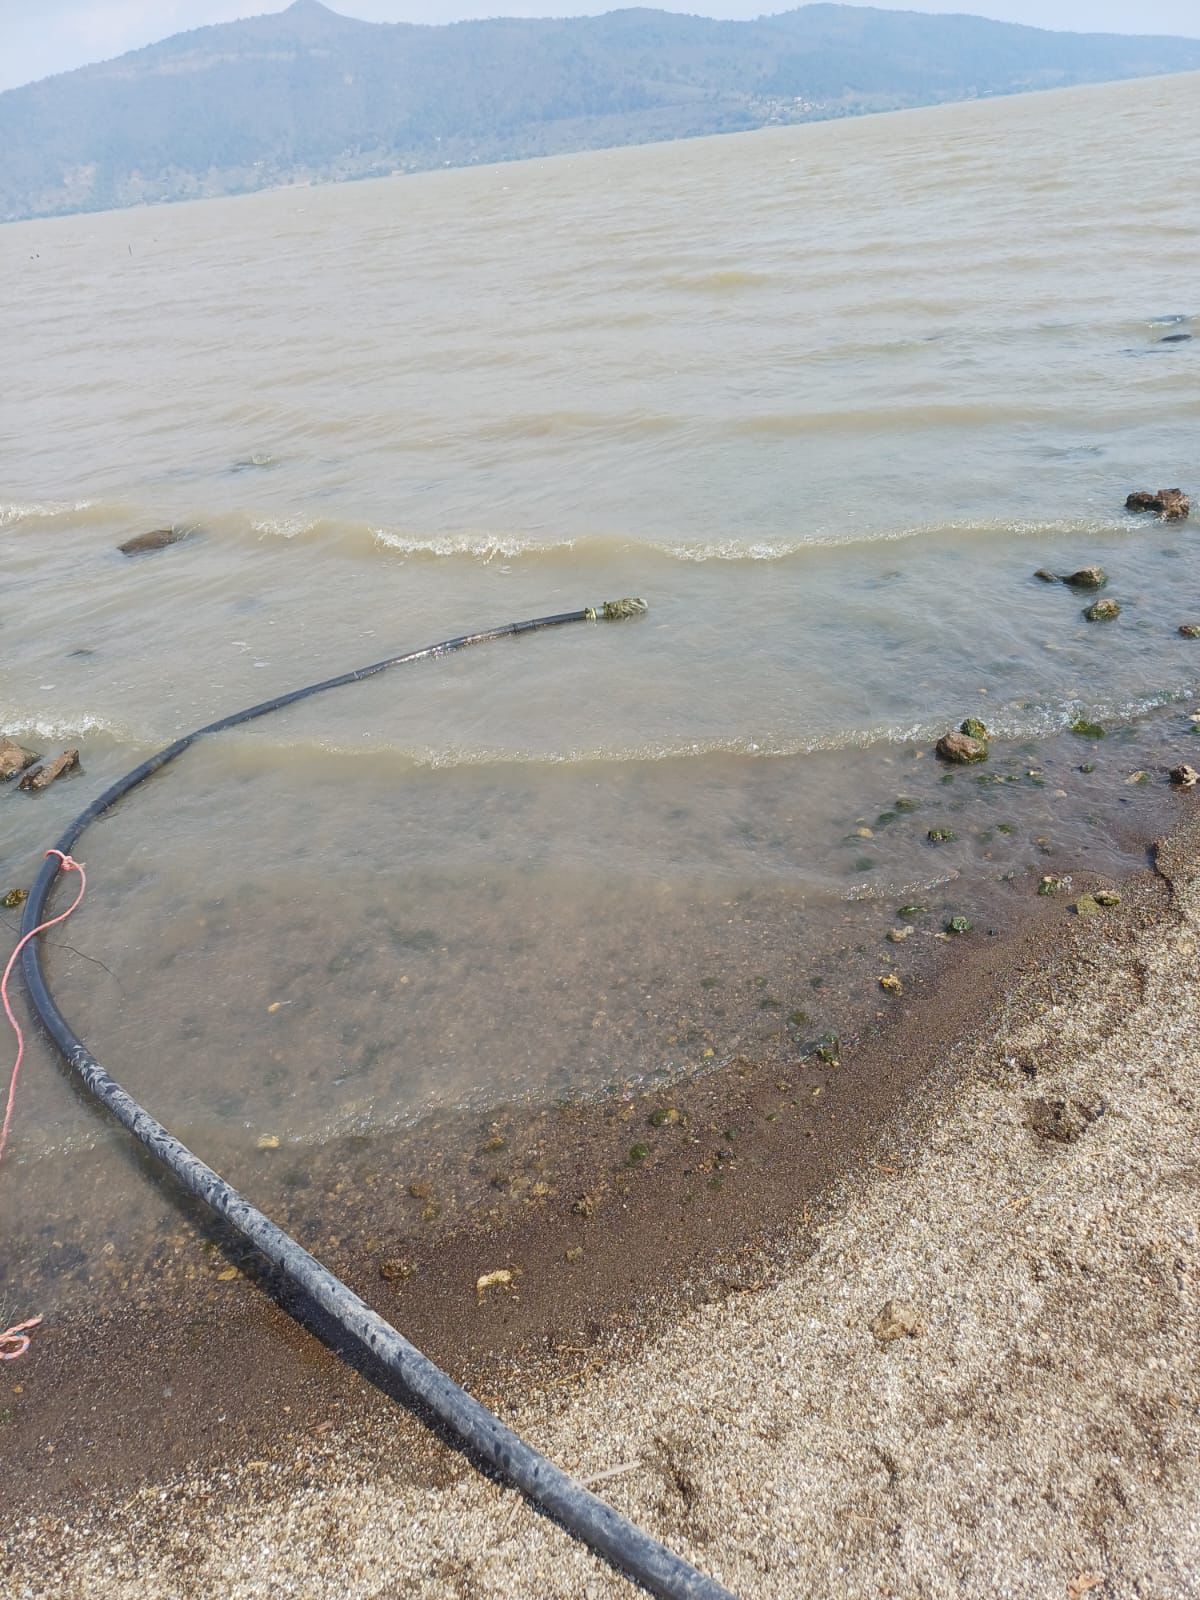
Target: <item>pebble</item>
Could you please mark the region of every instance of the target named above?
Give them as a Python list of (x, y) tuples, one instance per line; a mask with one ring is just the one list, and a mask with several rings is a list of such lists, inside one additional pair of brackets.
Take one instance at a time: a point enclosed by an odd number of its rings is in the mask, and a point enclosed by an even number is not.
[(906, 1301), (893, 1299), (886, 1302), (870, 1324), (870, 1331), (881, 1345), (898, 1339), (915, 1337), (920, 1330), (920, 1321), (915, 1308)]

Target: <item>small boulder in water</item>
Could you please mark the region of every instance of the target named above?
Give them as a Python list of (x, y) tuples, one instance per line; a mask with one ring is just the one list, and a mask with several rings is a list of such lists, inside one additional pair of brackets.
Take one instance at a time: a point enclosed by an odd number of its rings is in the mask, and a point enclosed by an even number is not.
[(1169, 774), (1170, 782), (1174, 785), (1182, 787), (1194, 787), (1200, 779), (1200, 774), (1192, 767), (1185, 763), (1171, 769)]
[(1159, 489), (1155, 492), (1139, 491), (1131, 493), (1126, 499), (1126, 509), (1135, 512), (1156, 512), (1165, 520), (1183, 520), (1189, 515), (1190, 501), (1180, 488)]
[(1100, 589), (1107, 583), (1107, 575), (1102, 567), (1098, 565), (1089, 565), (1062, 577), (1063, 583), (1071, 587), (1083, 589)]
[(79, 769), (79, 750), (70, 748), (58, 757), (35, 770), (29, 771), (20, 779), (19, 788), (28, 791), (40, 791), (65, 774)]
[(1038, 569), (1033, 576), (1048, 583), (1060, 582), (1070, 587), (1085, 589), (1099, 589), (1107, 583), (1107, 575), (1102, 567), (1094, 565), (1081, 568), (1071, 574), (1057, 574), (1045, 568)]
[(131, 538), (118, 546), (120, 552), (128, 556), (134, 556), (162, 549), (186, 538), (186, 531), (174, 527), (157, 529)]
[(1121, 609), (1117, 601), (1110, 599), (1104, 599), (1094, 603), (1084, 611), (1085, 618), (1090, 622), (1115, 620), (1120, 614)]
[(1179, 626), (1178, 633), (1185, 638), (1200, 638), (1200, 623), (1184, 623)]
[(0, 781), (8, 781), (35, 763), (39, 758), (37, 754), (24, 748), (14, 739), (4, 736), (0, 741)]
[[(956, 764), (969, 764), (986, 760), (988, 755), (988, 746), (985, 737), (976, 736), (963, 731), (949, 732), (940, 739), (935, 748), (936, 755), (944, 761)], [(982, 728), (983, 724), (976, 724)]]

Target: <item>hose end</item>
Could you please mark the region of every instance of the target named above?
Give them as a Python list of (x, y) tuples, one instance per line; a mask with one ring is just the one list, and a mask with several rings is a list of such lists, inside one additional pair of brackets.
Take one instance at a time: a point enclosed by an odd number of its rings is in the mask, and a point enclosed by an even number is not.
[(648, 611), (648, 604), (643, 598), (627, 597), (604, 602), (601, 608), (587, 608), (588, 620), (619, 620), (642, 615)]

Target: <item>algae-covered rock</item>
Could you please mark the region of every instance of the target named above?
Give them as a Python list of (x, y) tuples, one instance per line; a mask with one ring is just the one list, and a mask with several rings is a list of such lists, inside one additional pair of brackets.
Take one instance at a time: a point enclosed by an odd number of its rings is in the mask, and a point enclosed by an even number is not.
[(913, 929), (911, 925), (907, 925), (901, 928), (894, 927), (888, 930), (887, 937), (890, 942), (899, 943), (904, 941), (912, 935)]
[(36, 753), (24, 748), (14, 739), (4, 736), (0, 741), (0, 781), (6, 781), (24, 771), (40, 758)]
[(965, 916), (957, 915), (949, 918), (945, 924), (945, 932), (954, 935), (962, 935), (972, 931), (972, 924)]
[(1121, 894), (1114, 891), (1099, 890), (1094, 892), (1093, 897), (1101, 907), (1108, 908), (1119, 906), (1122, 902)]
[(929, 910), (927, 906), (916, 903), (911, 903), (898, 908), (897, 915), (902, 918), (909, 919), (928, 914)]
[(1096, 897), (1091, 894), (1084, 894), (1075, 902), (1074, 909), (1079, 917), (1086, 919), (1096, 916), (1100, 913), (1101, 907)]
[(1083, 614), (1086, 619), (1092, 622), (1115, 620), (1120, 614), (1121, 608), (1117, 601), (1110, 599), (1104, 599), (1095, 602), (1085, 610)]
[(15, 888), (6, 892), (0, 900), (0, 906), (11, 910), (19, 908), (28, 899), (28, 891), (22, 888)]
[(651, 1126), (657, 1128), (679, 1124), (682, 1120), (682, 1114), (675, 1107), (659, 1107), (650, 1113), (648, 1121)]
[(935, 754), (944, 761), (957, 764), (969, 764), (987, 760), (988, 748), (985, 738), (973, 736), (961, 730), (957, 732), (948, 732), (936, 743)]
[(955, 841), (957, 836), (954, 830), (947, 827), (941, 827), (928, 830), (927, 835), (929, 842), (937, 844)]
[(1041, 878), (1037, 892), (1039, 896), (1050, 896), (1061, 892), (1066, 886), (1066, 880), (1052, 875), (1046, 875)]
[(1093, 740), (1098, 740), (1106, 737), (1106, 732), (1102, 725), (1085, 718), (1078, 718), (1070, 724), (1070, 731), (1077, 736)]
[(1186, 623), (1179, 625), (1178, 632), (1181, 636), (1191, 639), (1200, 638), (1200, 623)]
[(989, 738), (989, 731), (983, 722), (978, 718), (968, 717), (960, 724), (960, 733), (978, 742), (986, 744)]
[(899, 995), (903, 992), (902, 980), (895, 974), (889, 973), (880, 977), (879, 984), (882, 989), (890, 994)]

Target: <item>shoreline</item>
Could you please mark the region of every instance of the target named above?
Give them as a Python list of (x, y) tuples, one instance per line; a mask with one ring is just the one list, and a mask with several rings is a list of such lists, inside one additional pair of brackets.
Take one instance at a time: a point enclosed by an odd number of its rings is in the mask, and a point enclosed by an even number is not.
[[(1158, 865), (1124, 883), (1122, 907), (1092, 922), (1072, 917), (1061, 901), (1037, 899), (1014, 931), (960, 948), (941, 976), (914, 984), (904, 1008), (825, 1081), (846, 1091), (813, 1165), (799, 1168), (793, 1153), (808, 1146), (801, 1108), (789, 1124), (764, 1122), (754, 1150), (717, 1164), (722, 1185), (688, 1205), (681, 1196), (696, 1184), (695, 1159), (680, 1152), (613, 1186), (593, 1215), (581, 1216), (567, 1196), (494, 1226), (440, 1240), (409, 1276), (388, 1282), (375, 1258), (334, 1262), (396, 1325), (509, 1421), (544, 1444), (543, 1428), (605, 1386), (636, 1386), (644, 1361), (665, 1374), (663, 1351), (688, 1343), (696, 1327), (740, 1316), (810, 1280), (855, 1214), (902, 1201), (909, 1174), (925, 1165), (965, 1098), (983, 1092), (961, 1064), (1017, 1040), (1038, 1009), (1072, 1018), (1091, 1005), (1103, 1053), (1148, 1003), (1140, 971), (1150, 971), (1187, 917), (1188, 855), (1200, 833), (1191, 807), (1157, 851)], [(539, 1520), (472, 1470), (299, 1326), (248, 1277), (227, 1267), (220, 1314), (188, 1315), (187, 1296), (165, 1320), (160, 1305), (130, 1306), (45, 1331), (33, 1361), (12, 1372), (6, 1432), (26, 1521), (8, 1541), (4, 1559), (19, 1582), (70, 1583), (87, 1571), (87, 1593), (124, 1594), (120, 1565), (101, 1575), (78, 1538), (84, 1483), (99, 1526), (121, 1505), (146, 1500), (150, 1484), (191, 1486), (165, 1490), (163, 1539), (194, 1493), (203, 1493), (203, 1518), (226, 1517), (239, 1529), (257, 1514), (271, 1527), (302, 1483), (327, 1470), (407, 1496), (453, 1491), (476, 1508), (475, 1537), (483, 1538), (486, 1497), (503, 1496), (506, 1520)], [(672, 1094), (685, 1109), (678, 1130), (716, 1134), (714, 1096), (734, 1086), (748, 1112), (762, 1116), (771, 1065), (733, 1085), (705, 1078)], [(629, 1591), (582, 1551), (568, 1557), (596, 1595)], [(503, 1265), (521, 1268), (513, 1292), (476, 1296), (475, 1277)], [(650, 1513), (650, 1526), (730, 1575), (686, 1526), (663, 1527)], [(512, 1567), (502, 1587), (412, 1589), (413, 1593), (523, 1593), (524, 1572)], [(741, 1349), (716, 1342), (702, 1364), (727, 1362), (736, 1382)], [(1038, 1085), (1018, 1067), (999, 1072), (1010, 1093)], [(221, 1551), (196, 1549), (198, 1593)], [(614, 1118), (614, 1138), (626, 1138), (632, 1115)], [(563, 1536), (539, 1527), (538, 1545)], [(604, 1453), (604, 1426), (591, 1443)], [(761, 1339), (756, 1360), (771, 1359)]]

